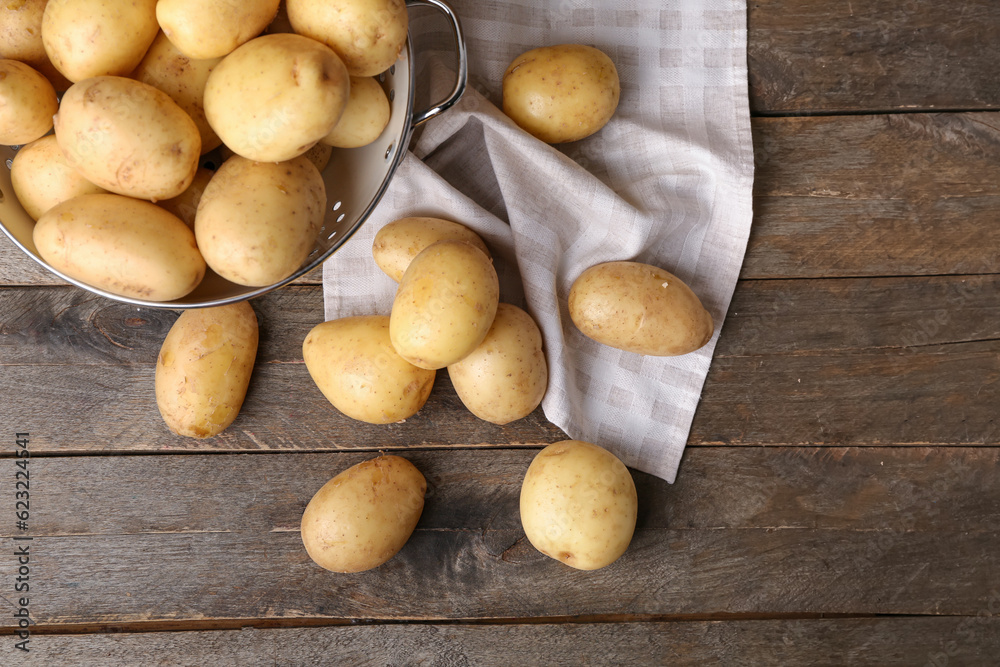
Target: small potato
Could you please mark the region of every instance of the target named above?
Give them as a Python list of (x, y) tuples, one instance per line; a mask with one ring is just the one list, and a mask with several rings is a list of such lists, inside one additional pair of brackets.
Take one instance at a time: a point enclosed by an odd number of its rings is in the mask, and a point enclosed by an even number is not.
[(53, 115), (58, 111), (58, 103), (55, 90), (49, 81), (41, 74), (28, 65), (14, 60), (5, 59), (0, 61), (0, 144), (9, 145), (21, 145), (34, 141), (47, 133), (53, 127)]
[(373, 244), (373, 257), (380, 269), (398, 283), (414, 257), (431, 244), (443, 240), (454, 240), (465, 241), (474, 245), (490, 258), (490, 253), (484, 242), (475, 232), (461, 224), (447, 220), (429, 217), (406, 217), (394, 221), (382, 227), (376, 235)]
[(312, 329), (303, 343), (304, 360), (311, 377), (327, 399), (339, 410), (351, 418), (370, 423), (383, 424), (397, 422), (412, 416), (423, 407), (432, 389), (436, 371), (418, 368), (401, 358), (392, 347), (389, 336), (389, 317), (373, 315), (343, 318), (322, 323)]
[(181, 53), (161, 31), (130, 78), (153, 86), (166, 93), (190, 116), (197, 126), (201, 140), (201, 152), (206, 153), (218, 147), (222, 141), (208, 123), (203, 106), (204, 89), (210, 74), (222, 58), (206, 59), (193, 59)]
[(45, 211), (62, 202), (82, 194), (99, 194), (107, 191), (87, 180), (76, 171), (66, 160), (58, 144), (54, 135), (47, 135), (21, 148), (13, 160), (10, 171), (12, 187), (21, 205), (33, 220), (37, 220)]
[(235, 420), (244, 401), (255, 360), (258, 344), (258, 322), (253, 309), (247, 301), (221, 306), (187, 310), (173, 324), (160, 349), (155, 370), (155, 392), (158, 409), (169, 429), (175, 434), (196, 438), (208, 438), (219, 434)]
[(271, 285), (292, 275), (308, 257), (323, 223), (326, 206), (325, 185), (316, 167), (304, 156), (281, 163), (254, 162), (236, 154), (222, 165), (205, 188), (195, 218), (195, 232), (199, 247), (208, 265), (222, 277), (240, 285), (255, 286)]
[(159, 0), (156, 9), (156, 17), (163, 31), (180, 52), (192, 59), (211, 59), (225, 56), (244, 43), (259, 35), (276, 16), (280, 0), (242, 0), (238, 3), (231, 0)]
[(301, 537), (307, 553), (316, 564), (332, 572), (351, 573), (372, 569), (386, 562), (402, 549), (415, 528), (423, 509), (426, 490), (426, 480), (413, 464), (399, 456), (383, 455), (344, 470), (320, 488), (308, 503), (301, 519)]
[(522, 526), (528, 539), (534, 547), (544, 554), (577, 569), (592, 570), (607, 566), (619, 558), (626, 550), (633, 536), (637, 515), (637, 494), (633, 479), (625, 465), (615, 456), (599, 446), (582, 441), (568, 440), (549, 445), (536, 455), (526, 472), (520, 494), (520, 513)]
[(374, 76), (386, 70), (397, 60), (407, 38), (408, 18), (405, 0), (340, 0), (334, 3), (323, 0), (286, 0), (288, 18), (295, 32), (325, 43), (339, 55), (351, 76)]
[(327, 46), (301, 35), (280, 33), (258, 37), (238, 48), (221, 62), (211, 74), (205, 89), (204, 107), (209, 123), (230, 149), (246, 158), (262, 162), (279, 162), (300, 156), (331, 131), (342, 114), (349, 95), (349, 78), (342, 62)]
[(113, 194), (84, 194), (56, 205), (41, 216), (34, 227), (33, 239), (41, 257), (54, 268), (72, 278), (117, 295), (161, 302), (171, 301), (187, 295), (201, 282), (205, 272), (205, 263), (198, 251), (193, 232), (176, 217), (152, 203)]
[(514, 59), (504, 73), (502, 86), (503, 110), (518, 126), (542, 141), (553, 144), (575, 141), (597, 132), (610, 120), (618, 105), (620, 94), (620, 83), (615, 65), (606, 54), (593, 47), (576, 44), (564, 44), (530, 50)]
[(702, 347), (711, 339), (714, 328), (713, 319), (690, 288), (674, 275), (660, 268), (641, 263), (620, 261), (600, 264), (585, 270), (573, 284), (567, 301), (570, 317), (582, 333), (600, 343), (637, 354), (655, 356), (675, 356), (690, 353)]
[(127, 76), (140, 62), (159, 30), (156, 18), (156, 0), (136, 0), (129, 2), (102, 0), (61, 0), (48, 2), (45, 8), (42, 24), (42, 37), (45, 50), (55, 67), (71, 81), (76, 82), (93, 77), (106, 75)]
[(382, 133), (390, 120), (390, 104), (388, 98), (378, 81), (372, 77), (350, 77), (350, 93), (343, 115), (331, 131), (321, 142), (330, 146), (344, 148), (355, 148), (365, 146), (375, 141)]
[(528, 313), (512, 304), (500, 303), (493, 323), (485, 339), (473, 352), (460, 361), (448, 366), (448, 373), (457, 394), (467, 408), (480, 419), (501, 425), (528, 416), (540, 403), (547, 388), (547, 365), (542, 349), (542, 337), (537, 325)]
[(0, 58), (18, 60), (34, 68), (46, 77), (57, 91), (65, 90), (71, 83), (54, 67), (46, 54), (42, 38), (42, 22), (45, 6), (49, 0), (14, 0), (0, 3)]
[(164, 200), (158, 201), (157, 204), (183, 221), (189, 228), (194, 229), (197, 210), (205, 190), (216, 172), (207, 168), (199, 167), (191, 184), (185, 191), (176, 197)]
[(413, 259), (402, 278), (390, 313), (390, 335), (393, 347), (404, 359), (421, 368), (434, 369), (442, 368), (459, 361), (472, 352), (485, 338), (494, 319), (498, 305), (499, 293), (498, 277), (489, 257), (473, 245), (464, 241), (444, 240), (428, 246)]
[(197, 169), (201, 150), (200, 136), (194, 121), (165, 93), (150, 85), (122, 77), (103, 76), (79, 81), (64, 93), (59, 111), (55, 118), (55, 134), (68, 162), (90, 181), (111, 192), (154, 201), (178, 196), (190, 185)]
[(321, 143), (317, 143), (302, 155), (313, 163), (321, 173), (327, 166), (331, 158), (333, 149), (331, 146)]

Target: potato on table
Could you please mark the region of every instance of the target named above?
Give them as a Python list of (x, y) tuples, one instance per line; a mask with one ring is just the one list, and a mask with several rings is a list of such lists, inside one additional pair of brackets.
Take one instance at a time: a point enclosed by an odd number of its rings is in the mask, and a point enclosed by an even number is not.
[(53, 126), (53, 116), (58, 108), (58, 100), (52, 84), (40, 73), (28, 65), (14, 60), (5, 59), (0, 61), (0, 144), (9, 145), (22, 145), (36, 140), (45, 135)]
[(489, 257), (490, 253), (480, 236), (464, 225), (448, 220), (430, 217), (405, 217), (389, 223), (382, 227), (375, 236), (372, 250), (374, 259), (378, 267), (391, 278), (398, 283), (412, 260), (424, 249), (433, 243), (443, 240), (452, 240), (465, 241), (474, 245)]
[(568, 440), (549, 445), (536, 455), (525, 474), (520, 495), (520, 515), (525, 534), (533, 546), (546, 555), (577, 569), (592, 570), (607, 566), (619, 558), (626, 550), (633, 536), (637, 515), (637, 495), (633, 479), (625, 465), (609, 451), (594, 444), (575, 440)]
[(258, 324), (255, 312), (247, 301), (222, 306), (188, 310), (182, 313), (171, 328), (162, 345), (157, 359), (155, 375), (155, 391), (158, 409), (170, 430), (179, 435), (196, 438), (208, 438), (219, 434), (235, 420), (243, 404), (253, 369), (258, 345)]
[(580, 331), (590, 338), (608, 346), (643, 355), (658, 356), (675, 356), (690, 353), (704, 346), (712, 338), (714, 326), (712, 317), (692, 290), (680, 279), (663, 269), (643, 263), (620, 261), (600, 264), (586, 270), (573, 283), (568, 300), (569, 315)]
[(316, 492), (307, 505), (301, 520), (301, 538), (308, 554), (315, 563), (330, 571), (344, 573), (360, 572), (374, 568), (386, 562), (402, 549), (415, 528), (423, 509), (427, 480), (413, 464), (399, 456), (383, 455), (348, 468), (334, 477)]

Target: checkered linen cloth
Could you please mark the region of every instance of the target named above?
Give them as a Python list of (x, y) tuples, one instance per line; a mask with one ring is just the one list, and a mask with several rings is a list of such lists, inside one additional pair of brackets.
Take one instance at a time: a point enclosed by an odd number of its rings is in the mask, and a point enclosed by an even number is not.
[[(629, 466), (673, 482), (743, 259), (752, 216), (753, 157), (748, 104), (746, 54), (746, 6), (744, 0), (610, 1), (554, 0), (541, 8), (530, 2), (486, 2), (451, 0), (467, 34), (471, 84), (461, 103), (425, 125), (369, 221), (323, 266), (326, 319), (390, 311), (397, 284), (382, 274), (370, 256), (374, 234), (387, 222), (413, 214), (455, 219), (479, 232), (493, 252), (503, 301), (524, 307), (542, 328), (550, 382), (542, 406), (546, 417), (570, 436), (609, 448)], [(645, 357), (603, 346), (581, 335), (568, 317), (567, 296), (573, 281), (585, 268), (611, 260), (633, 260), (660, 266), (680, 277), (698, 294), (715, 321), (715, 333), (708, 346), (683, 357)], [(499, 111), (502, 75), (512, 58), (533, 47), (578, 42), (599, 47), (617, 64), (622, 89), (620, 105), (612, 121), (594, 136), (552, 148), (521, 131)]]

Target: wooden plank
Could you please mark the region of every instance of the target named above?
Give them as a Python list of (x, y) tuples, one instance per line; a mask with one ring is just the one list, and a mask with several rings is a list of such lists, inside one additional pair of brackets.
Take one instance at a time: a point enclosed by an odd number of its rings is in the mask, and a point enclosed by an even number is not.
[[(630, 617), (702, 614), (976, 614), (988, 605), (1000, 559), (998, 450), (976, 448), (952, 450), (886, 448), (825, 453), (808, 450), (712, 449), (692, 451), (677, 486), (637, 473), (641, 513), (630, 551), (612, 566), (593, 572), (578, 572), (540, 554), (524, 539), (517, 516), (517, 496), (532, 450), (419, 451), (408, 455), (429, 479), (431, 492), (417, 530), (397, 557), (369, 573), (338, 575), (321, 570), (306, 556), (296, 529), (305, 502), (331, 475), (369, 454), (330, 454), (34, 458), (30, 461), (32, 500), (30, 535), (31, 612), (38, 626), (256, 619), (437, 619), (619, 616)], [(0, 580), (13, 581), (18, 563), (0, 558)], [(0, 460), (0, 478), (13, 480), (14, 460)], [(1, 526), (7, 545), (14, 526)], [(0, 627), (14, 626), (9, 614)]]
[(1000, 58), (1000, 6), (992, 0), (966, 0), (953, 4), (924, 0), (831, 3), (802, 0), (758, 0), (748, 3), (748, 56), (751, 108), (756, 113), (840, 112), (925, 109), (1000, 109), (1000, 87), (994, 75), (996, 61)]
[[(912, 114), (810, 118), (758, 118), (753, 123), (757, 167), (754, 224), (742, 277), (759, 278), (1000, 273), (1000, 225), (996, 224), (1000, 199), (1000, 121), (996, 113), (966, 114)], [(0, 237), (0, 285), (52, 284), (54, 280), (23, 255), (4, 237)], [(312, 285), (322, 282), (319, 270), (302, 279)]]
[(173, 667), (210, 665), (240, 667), (252, 664), (336, 664), (366, 666), (414, 664), (605, 665), (699, 664), (706, 665), (801, 664), (820, 666), (958, 665), (979, 664), (1000, 653), (1000, 621), (991, 615), (960, 618), (951, 617), (672, 622), (479, 625), (397, 625), (280, 629), (245, 629), (214, 632), (166, 632), (133, 634), (39, 635), (30, 640), (31, 653), (18, 663), (26, 667), (50, 665), (55, 659), (64, 664), (109, 667), (154, 664)]
[(780, 278), (1000, 273), (1000, 227), (997, 223), (1000, 198), (1000, 115), (995, 113), (965, 114), (909, 114), (849, 117), (756, 119), (753, 123), (756, 159), (754, 223), (742, 273), (743, 278)]

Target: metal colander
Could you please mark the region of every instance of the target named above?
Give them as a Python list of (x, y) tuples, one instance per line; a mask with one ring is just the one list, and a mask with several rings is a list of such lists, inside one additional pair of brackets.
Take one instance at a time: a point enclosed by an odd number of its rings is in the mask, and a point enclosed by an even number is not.
[[(407, 0), (408, 7), (418, 6), (434, 8), (444, 13), (453, 28), (457, 50), (458, 72), (455, 86), (446, 99), (423, 111), (414, 112), (414, 60), (409, 39), (395, 64), (378, 78), (390, 100), (391, 114), (389, 123), (379, 138), (368, 146), (352, 149), (334, 149), (329, 163), (322, 173), (327, 192), (328, 210), (314, 248), (300, 268), (292, 275), (276, 283), (261, 287), (249, 287), (235, 284), (222, 278), (209, 269), (200, 285), (186, 297), (168, 302), (156, 302), (116, 295), (68, 276), (54, 269), (39, 256), (32, 239), (34, 223), (14, 196), (10, 175), (10, 167), (18, 147), (0, 146), (0, 222), (0, 228), (22, 251), (49, 271), (65, 280), (91, 292), (119, 301), (142, 306), (170, 308), (189, 308), (221, 305), (254, 297), (291, 282), (317, 267), (340, 247), (367, 219), (384, 194), (395, 171), (405, 155), (411, 134), (415, 127), (453, 106), (463, 94), (467, 77), (467, 59), (463, 35), (457, 15), (443, 0)], [(202, 163), (219, 164), (218, 156), (211, 153), (202, 157)]]

